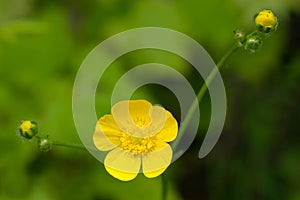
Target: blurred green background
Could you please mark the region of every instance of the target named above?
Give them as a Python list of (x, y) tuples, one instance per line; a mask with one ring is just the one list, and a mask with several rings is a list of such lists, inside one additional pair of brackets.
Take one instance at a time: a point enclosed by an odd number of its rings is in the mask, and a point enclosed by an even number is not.
[[(146, 179), (141, 175), (127, 184), (113, 178), (106, 173), (102, 164), (85, 151), (56, 147), (49, 152), (40, 152), (37, 148), (35, 142), (23, 141), (15, 135), (19, 121), (23, 119), (31, 119), (39, 122), (41, 132), (57, 140), (80, 143), (73, 121), (72, 112), (72, 89), (77, 70), (85, 57), (98, 43), (115, 34), (135, 27), (155, 26), (173, 29), (187, 34), (202, 44), (212, 57), (217, 62), (233, 43), (232, 38), (232, 31), (238, 28), (249, 32), (254, 29), (253, 16), (261, 9), (270, 8), (278, 15), (279, 23), (278, 30), (265, 40), (263, 47), (256, 53), (241, 51), (234, 54), (227, 63), (222, 73), (226, 88), (228, 101), (227, 117), (223, 132), (216, 146), (208, 156), (200, 160), (197, 155), (210, 119), (210, 103), (208, 95), (201, 104), (201, 121), (197, 138), (186, 153), (165, 172), (169, 179), (168, 199), (196, 199), (285, 199), (296, 200), (300, 199), (300, 139), (298, 126), (300, 119), (300, 94), (299, 90), (300, 76), (300, 0), (215, 0), (205, 1), (191, 0), (187, 1), (171, 0), (91, 0), (87, 1), (55, 0), (0, 0), (0, 195), (0, 200), (12, 200), (16, 199), (33, 200), (71, 199), (76, 200), (89, 199), (93, 200), (110, 199), (124, 200), (145, 199), (160, 199), (161, 187), (160, 178)], [(110, 97), (112, 88), (120, 76), (133, 66), (149, 62), (157, 62), (172, 66), (186, 76), (196, 91), (202, 84), (201, 76), (196, 76), (191, 66), (175, 55), (157, 50), (134, 51), (120, 58), (112, 64), (100, 81), (99, 92), (103, 97), (96, 99), (98, 117), (110, 111)], [(173, 94), (163, 87), (148, 85), (139, 89), (135, 95), (163, 105), (180, 120), (178, 103)]]

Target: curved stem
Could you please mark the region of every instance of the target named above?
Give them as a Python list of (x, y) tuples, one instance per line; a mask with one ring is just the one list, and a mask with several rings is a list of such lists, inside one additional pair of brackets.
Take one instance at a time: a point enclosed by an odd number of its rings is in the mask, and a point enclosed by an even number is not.
[(199, 91), (197, 95), (197, 99), (195, 99), (188, 111), (186, 116), (182, 123), (181, 123), (176, 140), (172, 143), (172, 146), (174, 150), (176, 149), (183, 135), (186, 130), (191, 119), (198, 105), (202, 100), (206, 92), (208, 87), (213, 80), (217, 73), (224, 65), (224, 64), (230, 56), (231, 55), (235, 52), (234, 51), (238, 49), (238, 46), (234, 45), (221, 59), (217, 64), (216, 66), (211, 72), (203, 84)]

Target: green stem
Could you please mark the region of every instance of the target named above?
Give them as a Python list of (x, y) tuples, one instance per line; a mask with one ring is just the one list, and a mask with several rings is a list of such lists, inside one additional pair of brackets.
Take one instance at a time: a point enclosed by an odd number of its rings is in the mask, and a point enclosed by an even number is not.
[(87, 148), (81, 144), (71, 143), (65, 142), (53, 141), (52, 144), (54, 146), (59, 146), (63, 147), (72, 148), (83, 150), (87, 150)]
[(217, 64), (216, 66), (211, 72), (203, 84), (199, 91), (197, 95), (197, 99), (195, 99), (188, 111), (186, 116), (184, 120), (181, 124), (179, 129), (177, 138), (176, 139), (172, 144), (173, 149), (175, 150), (177, 147), (185, 131), (188, 126), (195, 111), (198, 106), (198, 105), (202, 100), (206, 92), (208, 87), (215, 77), (218, 72), (224, 65), (224, 64), (230, 56), (231, 55), (235, 52), (234, 51), (238, 49), (238, 46), (234, 45), (221, 59)]
[(168, 183), (166, 175), (166, 172), (162, 174), (161, 177), (162, 191), (162, 200), (166, 200), (167, 195)]

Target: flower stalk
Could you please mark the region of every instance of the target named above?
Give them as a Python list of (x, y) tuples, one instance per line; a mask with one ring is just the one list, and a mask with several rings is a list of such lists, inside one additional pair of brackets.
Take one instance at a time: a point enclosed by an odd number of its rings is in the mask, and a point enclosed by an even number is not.
[(162, 200), (166, 200), (167, 198), (168, 186), (168, 182), (167, 178), (166, 173), (163, 173), (161, 176), (162, 192), (161, 200), (162, 198)]
[(57, 141), (53, 141), (52, 144), (54, 146), (58, 146), (62, 147), (71, 148), (75, 149), (84, 150), (86, 151), (87, 149), (84, 145), (76, 143), (63, 142)]
[[(275, 31), (277, 27), (277, 18), (271, 10), (263, 10), (255, 15), (254, 21), (257, 29), (250, 33), (251, 34), (245, 35), (241, 30), (235, 30), (233, 38), (236, 43), (232, 47), (220, 60), (215, 67), (211, 72), (205, 82), (200, 89), (197, 95), (197, 99), (195, 99), (188, 111), (186, 116), (180, 126), (176, 140), (172, 143), (172, 147), (175, 151), (187, 128), (196, 109), (201, 102), (203, 98), (206, 93), (208, 87), (214, 79), (218, 71), (223, 67), (225, 63), (234, 52), (238, 49), (243, 48), (251, 52), (255, 52), (261, 47), (263, 40), (268, 36), (271, 31)], [(179, 150), (177, 154), (182, 154)]]
[(199, 91), (197, 95), (197, 99), (195, 99), (188, 111), (186, 116), (184, 120), (181, 124), (179, 129), (177, 138), (176, 139), (172, 144), (173, 149), (176, 150), (185, 132), (198, 105), (202, 100), (207, 91), (208, 85), (210, 85), (216, 75), (218, 71), (219, 70), (223, 67), (225, 63), (228, 59), (239, 47), (238, 45), (234, 45), (221, 59), (216, 66), (209, 75), (206, 81), (202, 86)]

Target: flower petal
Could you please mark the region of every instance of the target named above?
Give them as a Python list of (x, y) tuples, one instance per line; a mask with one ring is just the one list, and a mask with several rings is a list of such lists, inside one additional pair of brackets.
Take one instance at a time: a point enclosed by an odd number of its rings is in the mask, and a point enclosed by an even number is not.
[(135, 124), (134, 120), (139, 118), (143, 118), (145, 120), (145, 124), (150, 122), (149, 111), (152, 105), (148, 102), (144, 100), (134, 100), (126, 101), (128, 100), (124, 101), (121, 101), (117, 103), (112, 107), (111, 112), (116, 123), (121, 130), (133, 136), (140, 137), (142, 137), (141, 129)]
[(136, 177), (138, 173), (129, 173), (114, 169), (107, 166), (105, 166), (106, 171), (112, 176), (122, 181), (128, 181), (132, 180)]
[(157, 170), (150, 172), (145, 173), (144, 171), (144, 175), (148, 178), (154, 178), (160, 175), (166, 170), (168, 166), (167, 167)]
[(121, 101), (117, 103), (112, 107), (111, 112), (118, 126), (124, 131), (128, 130), (128, 126), (135, 126), (134, 120), (139, 118), (143, 118), (145, 120), (145, 124), (151, 123), (150, 122), (150, 120), (149, 111), (152, 106), (148, 101), (144, 100), (124, 100), (126, 101)]
[(166, 119), (165, 108), (158, 106), (152, 106), (152, 104), (145, 100), (131, 100), (129, 101), (122, 101), (116, 104), (112, 108), (112, 114), (116, 122), (120, 129), (129, 134), (133, 136), (143, 138), (152, 136), (159, 132), (164, 126)]
[(159, 146), (156, 151), (149, 153), (146, 154), (142, 156), (142, 169), (145, 176), (149, 178), (153, 178), (158, 176), (164, 172), (166, 168), (170, 165), (172, 158), (172, 150), (169, 144), (168, 144), (164, 142), (159, 142), (161, 143), (155, 142)]
[(149, 102), (145, 100), (130, 100), (129, 103), (129, 109), (130, 115), (133, 120), (140, 118), (146, 119), (145, 120), (145, 126), (149, 124), (151, 119), (150, 118), (150, 110), (152, 106), (153, 105)]
[(157, 139), (160, 140), (167, 142), (173, 141), (176, 137), (178, 132), (178, 125), (176, 120), (169, 111), (166, 111), (167, 117), (166, 121), (163, 128), (156, 136)]
[(97, 148), (98, 149), (102, 151), (107, 151), (112, 149), (119, 145), (121, 143), (119, 138), (122, 134), (122, 132), (117, 125), (114, 120), (112, 116), (113, 115), (105, 115), (99, 119), (94, 132), (93, 139), (94, 143)]
[(128, 181), (134, 179), (137, 175), (140, 169), (141, 161), (141, 155), (134, 154), (126, 151), (120, 148), (116, 148), (107, 154), (106, 159), (105, 157), (104, 164), (105, 168), (109, 174), (118, 179), (124, 181)]
[(143, 137), (150, 137), (156, 134), (162, 130), (165, 125), (167, 117), (166, 111), (163, 107), (159, 106), (152, 106), (150, 110), (151, 123), (146, 127), (145, 127), (143, 131), (144, 133)]

